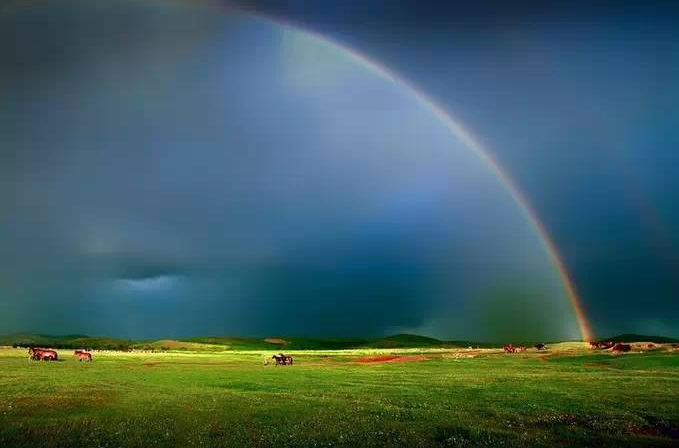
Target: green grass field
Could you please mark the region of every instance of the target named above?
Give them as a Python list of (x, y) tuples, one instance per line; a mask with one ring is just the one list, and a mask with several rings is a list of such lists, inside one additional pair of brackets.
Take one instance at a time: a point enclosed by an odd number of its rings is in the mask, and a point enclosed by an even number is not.
[[(505, 354), (489, 349), (475, 350), (432, 348), (293, 351), (295, 366), (263, 366), (274, 351), (203, 351), (199, 341), (195, 351), (145, 352), (94, 352), (93, 363), (80, 363), (71, 356), (73, 350), (60, 350), (61, 362), (28, 362), (25, 349), (0, 348), (0, 447), (150, 447), (183, 446), (233, 447), (304, 446), (679, 446), (679, 353), (666, 347), (618, 355), (591, 351), (582, 343), (553, 344), (548, 351)], [(406, 357), (388, 362), (358, 362), (362, 358), (389, 355)]]

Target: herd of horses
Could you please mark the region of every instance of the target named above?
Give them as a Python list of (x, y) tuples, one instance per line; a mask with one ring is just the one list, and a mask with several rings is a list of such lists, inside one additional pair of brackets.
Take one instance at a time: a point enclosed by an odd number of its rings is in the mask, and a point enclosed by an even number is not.
[[(629, 352), (632, 348), (631, 344), (608, 341), (601, 342), (589, 342), (591, 348), (594, 349), (610, 350), (614, 352)], [(524, 352), (527, 350), (526, 346), (513, 346), (511, 343), (502, 347), (506, 353), (513, 353)], [(544, 344), (537, 344), (533, 347), (539, 351), (544, 350), (548, 347)], [(654, 348), (655, 344), (649, 344), (647, 348)], [(679, 344), (675, 348), (676, 343), (672, 348), (679, 349)]]
[[(28, 349), (29, 360), (40, 361), (58, 361), (58, 354), (55, 350), (32, 347)], [(92, 361), (92, 357), (91, 353), (83, 350), (75, 350), (73, 355), (78, 358), (79, 362), (84, 360), (90, 362)]]
[[(506, 353), (514, 353), (525, 352), (527, 349), (527, 347), (523, 345), (519, 346), (515, 346), (511, 343), (504, 346), (503, 349)], [(534, 348), (539, 351), (546, 350), (547, 346), (545, 344), (539, 343), (534, 345)]]
[[(40, 361), (58, 361), (58, 355), (57, 350), (33, 347), (28, 348), (29, 360)], [(591, 349), (609, 350), (617, 352), (629, 352), (631, 349), (631, 344), (617, 343), (609, 341), (603, 342), (589, 342)], [(293, 365), (293, 356), (280, 353), (272, 356), (276, 366), (283, 365)], [(506, 353), (518, 353), (527, 351), (527, 347), (523, 345), (519, 346), (515, 346), (510, 343), (502, 347)], [(74, 355), (80, 361), (92, 362), (92, 354), (84, 350), (75, 350)], [(537, 351), (547, 350), (547, 345), (540, 343), (533, 346)], [(672, 349), (679, 350), (679, 344), (672, 344)], [(649, 344), (649, 348), (653, 348), (655, 344)], [(265, 360), (265, 365), (269, 364), (269, 360)]]
[[(632, 348), (630, 344), (621, 343), (617, 343), (610, 341), (606, 341), (602, 342), (590, 342), (590, 348), (595, 349), (611, 350), (617, 352), (629, 352)], [(654, 344), (649, 344), (651, 347), (648, 348), (653, 348)]]
[[(56, 350), (33, 347), (28, 348), (29, 360), (38, 361), (58, 361), (58, 354)], [(271, 359), (275, 360), (275, 365), (293, 365), (293, 356), (280, 353), (278, 354), (274, 354)], [(74, 356), (80, 361), (85, 361), (92, 362), (92, 354), (84, 350), (74, 350)], [(268, 365), (268, 361), (266, 361), (264, 365)]]

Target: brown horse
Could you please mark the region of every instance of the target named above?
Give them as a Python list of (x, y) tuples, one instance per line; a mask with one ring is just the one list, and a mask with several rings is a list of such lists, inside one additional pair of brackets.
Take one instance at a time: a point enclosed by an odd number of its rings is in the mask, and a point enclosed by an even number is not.
[(83, 350), (75, 350), (74, 354), (78, 359), (80, 363), (84, 360), (91, 362), (92, 360), (92, 354)]
[(286, 355), (282, 353), (278, 354), (278, 355), (274, 354), (271, 358), (275, 360), (276, 365), (292, 365), (293, 363), (293, 359), (291, 355)]
[(28, 351), (29, 359), (30, 360), (41, 360), (44, 352), (45, 352), (45, 349), (37, 348), (33, 347), (29, 347)]
[(36, 348), (31, 347), (28, 351), (30, 361), (31, 360), (58, 361), (58, 355), (55, 350)]
[(274, 354), (271, 358), (275, 360), (275, 364), (276, 366), (281, 365), (285, 365), (286, 363), (286, 359), (284, 355), (283, 354), (279, 354), (279, 355)]

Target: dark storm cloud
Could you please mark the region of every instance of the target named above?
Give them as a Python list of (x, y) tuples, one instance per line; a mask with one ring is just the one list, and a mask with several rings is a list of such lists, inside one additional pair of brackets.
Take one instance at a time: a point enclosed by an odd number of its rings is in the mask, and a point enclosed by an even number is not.
[[(246, 334), (371, 335), (404, 329), (453, 338), (573, 338), (573, 317), (558, 278), (535, 234), (489, 170), (404, 90), (365, 70), (330, 46), (269, 24), (189, 2), (91, 2), (74, 0), (44, 4), (0, 16), (0, 78), (9, 86), (0, 109), (0, 129), (3, 163), (0, 167), (2, 304), (6, 306), (0, 328), (150, 337), (207, 334)], [(453, 105), (466, 99), (464, 112), (491, 143), (502, 137), (502, 160), (516, 172), (533, 197), (550, 194), (537, 202), (560, 243), (576, 235), (566, 227), (604, 213), (596, 203), (575, 218), (558, 209), (581, 191), (540, 153), (527, 154), (530, 134), (541, 140), (555, 134), (566, 145), (567, 129), (556, 133), (549, 116), (540, 117), (543, 104), (528, 87), (541, 88), (540, 78), (503, 65), (491, 42), (444, 44), (427, 33), (427, 50), (399, 45), (398, 32), (380, 54), (387, 61), (418, 62), (421, 71), (438, 66), (439, 79), (423, 79)], [(520, 108), (514, 95), (491, 85), (499, 78), (488, 74), (489, 64), (526, 98)], [(607, 330), (628, 329), (633, 317), (620, 312), (601, 324)], [(646, 321), (659, 329), (670, 315), (664, 298)], [(598, 266), (581, 287), (586, 293), (602, 279)], [(627, 234), (610, 231), (603, 251)], [(496, 106), (505, 115), (489, 121), (487, 112)], [(582, 171), (570, 180), (587, 182)], [(381, 33), (390, 33), (389, 23), (380, 24)], [(570, 261), (572, 241), (563, 248)], [(589, 226), (579, 234), (589, 242)], [(531, 122), (544, 131), (525, 129)]]

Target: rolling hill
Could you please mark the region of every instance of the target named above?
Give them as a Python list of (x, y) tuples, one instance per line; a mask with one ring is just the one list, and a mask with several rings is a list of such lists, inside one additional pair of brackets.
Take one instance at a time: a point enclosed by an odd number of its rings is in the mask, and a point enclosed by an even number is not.
[(646, 335), (632, 334), (621, 334), (606, 339), (602, 339), (602, 341), (623, 342), (643, 342), (666, 343), (679, 343), (679, 339), (667, 337)]
[(92, 337), (80, 334), (72, 335), (50, 335), (26, 333), (15, 333), (0, 336), (0, 345), (31, 346), (47, 346), (57, 348), (82, 348), (107, 350), (126, 350), (130, 349), (159, 350), (214, 351), (238, 350), (336, 350), (358, 348), (395, 348), (436, 347), (449, 346), (450, 344), (440, 340), (423, 336), (407, 334), (400, 334), (381, 338), (349, 339), (330, 339), (295, 337), (278, 337), (256, 338), (217, 336), (196, 337), (176, 339), (142, 340), (137, 341), (103, 337)]
[(80, 334), (68, 335), (53, 335), (22, 333), (14, 333), (8, 335), (0, 336), (0, 345), (29, 346), (48, 346), (54, 348), (61, 348), (65, 349), (74, 348), (82, 348), (106, 350), (128, 350), (133, 343), (129, 340), (105, 337), (92, 337)]
[[(410, 334), (400, 334), (377, 338), (331, 339), (296, 337), (271, 337), (261, 338), (247, 337), (209, 336), (172, 339), (142, 340), (129, 340), (106, 337), (93, 337), (81, 334), (63, 335), (52, 335), (25, 333), (14, 333), (0, 336), (0, 345), (11, 346), (40, 346), (65, 349), (123, 350), (188, 351), (273, 350), (287, 351), (296, 350), (323, 350), (370, 349), (458, 347), (476, 346), (487, 347), (499, 346), (502, 344), (481, 343), (470, 341), (445, 341), (425, 336)], [(657, 336), (625, 334), (606, 339), (617, 342), (636, 342), (677, 343), (679, 339)]]

